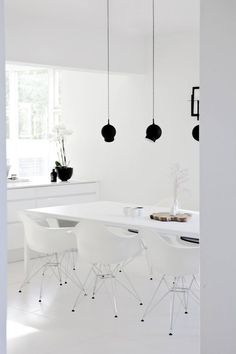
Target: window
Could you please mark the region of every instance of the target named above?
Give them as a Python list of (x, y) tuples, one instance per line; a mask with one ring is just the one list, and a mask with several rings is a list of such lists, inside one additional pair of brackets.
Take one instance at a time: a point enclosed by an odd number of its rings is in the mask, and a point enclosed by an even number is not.
[(8, 162), (11, 166), (10, 174), (15, 173), (20, 177), (40, 177), (48, 175), (51, 166), (49, 134), (55, 124), (61, 124), (61, 87), (60, 71), (50, 68), (8, 64), (6, 68), (6, 113), (7, 135), (7, 156)]

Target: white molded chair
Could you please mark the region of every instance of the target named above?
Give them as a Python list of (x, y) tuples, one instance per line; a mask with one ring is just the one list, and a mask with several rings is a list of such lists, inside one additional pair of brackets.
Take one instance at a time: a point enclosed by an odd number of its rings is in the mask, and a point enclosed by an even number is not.
[[(119, 284), (137, 299), (141, 306), (142, 302), (139, 296), (127, 274), (124, 267), (129, 261), (133, 259), (141, 253), (143, 249), (142, 249), (139, 238), (126, 230), (120, 228), (107, 226), (100, 222), (94, 221), (81, 221), (77, 227), (75, 228), (76, 232), (79, 257), (91, 264), (91, 268), (86, 280), (86, 283), (91, 273), (95, 274), (95, 280), (92, 292), (92, 299), (94, 299), (97, 292), (108, 278), (110, 281), (112, 298), (114, 309), (114, 317), (118, 318), (116, 292), (116, 285)], [(126, 286), (117, 276), (120, 269), (122, 269), (122, 274), (126, 280), (127, 284)], [(80, 292), (75, 301), (72, 312), (74, 312), (80, 295)]]
[[(40, 288), (39, 301), (40, 303), (42, 301), (43, 281), (45, 273), (50, 269), (51, 269), (54, 275), (58, 278), (60, 286), (62, 285), (62, 276), (65, 276), (66, 282), (68, 277), (72, 281), (84, 291), (83, 286), (77, 275), (73, 276), (69, 273), (69, 269), (68, 265), (70, 258), (70, 253), (75, 251), (77, 247), (75, 235), (73, 232), (75, 228), (67, 227), (49, 227), (48, 224), (52, 224), (52, 220), (41, 220), (34, 217), (26, 212), (21, 212), (19, 215), (23, 223), (25, 235), (25, 241), (29, 249), (30, 249), (38, 253), (42, 256), (43, 264), (35, 271), (26, 278), (18, 291), (21, 293), (24, 286), (28, 284), (31, 279), (39, 272), (42, 271), (42, 276)], [(56, 219), (54, 225), (55, 226), (57, 225)], [(67, 257), (67, 262), (65, 261)], [(64, 267), (63, 261), (65, 265)]]
[[(143, 247), (145, 254), (146, 261), (148, 270), (148, 275), (150, 280), (153, 280), (153, 269), (152, 264), (150, 258), (148, 254), (148, 248), (146, 244), (144, 239), (141, 236), (140, 239), (142, 242)], [(169, 197), (162, 199), (157, 202), (154, 205), (153, 203), (153, 207), (157, 207), (157, 210), (161, 207), (169, 208), (170, 209), (173, 202), (173, 198), (172, 197)], [(138, 231), (137, 232), (138, 234)]]
[[(169, 334), (173, 335), (173, 327), (175, 298), (177, 294), (184, 308), (186, 315), (188, 312), (188, 299), (190, 294), (199, 303), (199, 299), (192, 289), (193, 282), (197, 283), (196, 276), (199, 272), (200, 254), (200, 249), (199, 245), (187, 244), (181, 241), (177, 238), (173, 236), (162, 236), (150, 231), (142, 230), (142, 237), (144, 237), (147, 247), (149, 256), (154, 270), (162, 276), (151, 299), (145, 311), (141, 321), (143, 322), (147, 314), (153, 310), (167, 295), (172, 295), (170, 317), (170, 329)], [(162, 284), (166, 284), (167, 290), (161, 298), (155, 302), (156, 297)], [(166, 276), (172, 279), (171, 285), (167, 282)], [(187, 284), (186, 278), (190, 275), (191, 279)]]

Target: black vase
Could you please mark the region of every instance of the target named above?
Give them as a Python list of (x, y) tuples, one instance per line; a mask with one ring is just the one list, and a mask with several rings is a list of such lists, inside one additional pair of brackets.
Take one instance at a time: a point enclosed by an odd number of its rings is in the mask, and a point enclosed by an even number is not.
[(56, 167), (57, 174), (59, 179), (62, 181), (68, 181), (72, 176), (73, 172), (73, 168), (65, 166), (58, 166), (60, 167)]

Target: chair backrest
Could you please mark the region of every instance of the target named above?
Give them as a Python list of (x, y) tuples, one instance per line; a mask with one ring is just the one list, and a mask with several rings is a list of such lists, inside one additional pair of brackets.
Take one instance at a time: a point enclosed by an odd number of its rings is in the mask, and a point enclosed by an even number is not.
[(158, 233), (147, 230), (142, 230), (141, 234), (144, 239), (147, 246), (149, 256), (152, 264), (160, 273), (168, 275), (179, 276), (198, 274), (199, 270), (200, 256), (200, 247), (197, 245), (184, 245), (177, 241), (176, 237), (170, 236), (169, 237), (160, 235)]
[(107, 226), (100, 222), (94, 221), (81, 221), (76, 227), (77, 244), (79, 255), (91, 264), (99, 263), (97, 264), (118, 264), (123, 262), (136, 255), (140, 249), (140, 242), (137, 236), (130, 233), (122, 229)]
[(25, 239), (29, 248), (37, 252), (42, 253), (48, 254), (55, 253), (59, 253), (76, 247), (76, 243), (75, 236), (71, 230), (71, 232), (66, 228), (51, 228), (47, 226), (47, 223), (41, 221), (33, 218), (31, 215), (26, 212), (21, 212), (20, 217), (23, 223), (25, 235)]

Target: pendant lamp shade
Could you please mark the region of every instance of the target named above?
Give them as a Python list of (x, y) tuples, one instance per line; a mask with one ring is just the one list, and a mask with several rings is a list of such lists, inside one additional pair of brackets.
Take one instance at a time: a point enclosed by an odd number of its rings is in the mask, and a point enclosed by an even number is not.
[(109, 0), (107, 0), (107, 103), (108, 123), (101, 129), (101, 133), (106, 143), (107, 142), (113, 142), (116, 134), (116, 130), (114, 126), (110, 124), (110, 17)]
[(155, 115), (155, 5), (154, 0), (152, 0), (152, 88), (152, 92), (153, 116), (153, 123), (147, 127), (146, 132), (146, 139), (150, 140), (150, 141), (154, 142), (161, 137), (162, 133), (162, 129), (156, 124), (154, 119)]
[(114, 138), (116, 134), (116, 130), (114, 126), (110, 124), (109, 120), (108, 119), (108, 124), (103, 127), (101, 131), (101, 133), (106, 143), (107, 142), (113, 142), (114, 140)]
[(153, 118), (153, 123), (147, 127), (146, 132), (146, 139), (147, 139), (154, 142), (161, 137), (162, 133), (162, 132), (161, 128), (157, 125), (155, 123)]
[(199, 125), (198, 125), (194, 127), (192, 131), (192, 135), (195, 140), (198, 141), (199, 141)]

